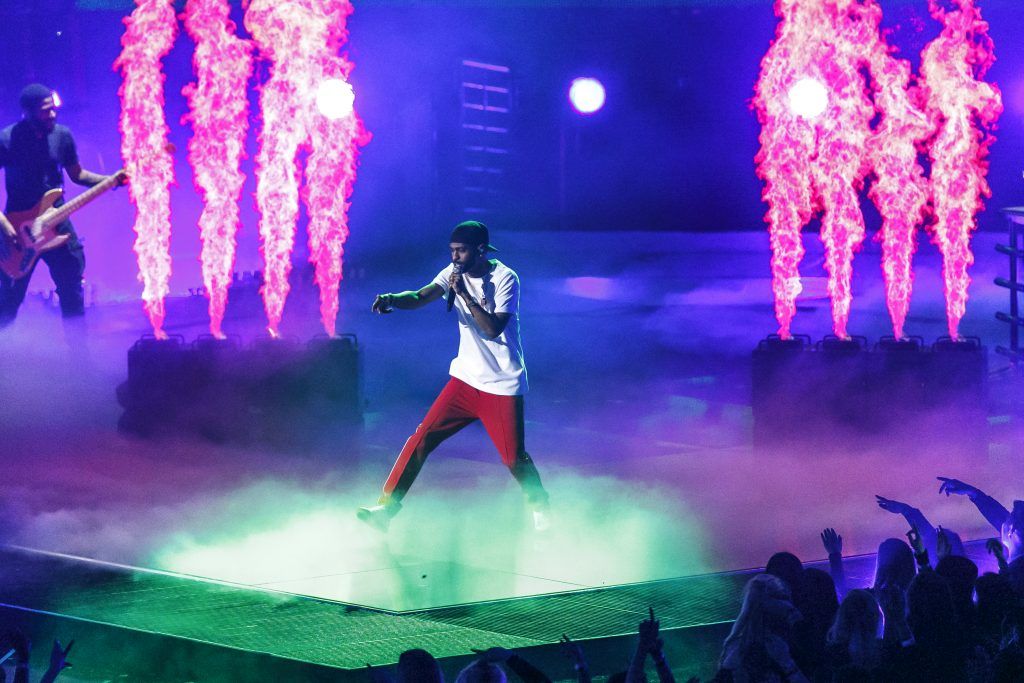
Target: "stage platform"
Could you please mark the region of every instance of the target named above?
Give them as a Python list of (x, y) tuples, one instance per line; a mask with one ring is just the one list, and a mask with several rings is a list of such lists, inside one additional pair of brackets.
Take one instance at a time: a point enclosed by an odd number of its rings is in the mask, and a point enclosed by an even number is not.
[[(0, 550), (0, 614), (6, 624), (20, 624), (36, 633), (76, 639), (73, 680), (185, 681), (252, 681), (257, 680), (366, 681), (366, 665), (392, 665), (403, 650), (419, 646), (432, 652), (451, 676), (472, 658), (471, 648), (513, 647), (559, 680), (571, 679), (570, 665), (558, 652), (557, 642), (564, 633), (580, 642), (597, 670), (609, 670), (626, 663), (638, 624), (652, 607), (661, 622), (670, 663), (680, 675), (711, 675), (722, 642), (738, 610), (743, 585), (759, 570), (746, 570), (423, 609), (375, 609), (345, 601), (311, 597), (7, 546)], [(845, 565), (850, 586), (868, 585), (874, 569), (874, 555), (847, 558)], [(985, 568), (988, 563), (982, 543), (967, 544), (970, 555)], [(423, 588), (413, 579), (405, 587), (410, 594)]]

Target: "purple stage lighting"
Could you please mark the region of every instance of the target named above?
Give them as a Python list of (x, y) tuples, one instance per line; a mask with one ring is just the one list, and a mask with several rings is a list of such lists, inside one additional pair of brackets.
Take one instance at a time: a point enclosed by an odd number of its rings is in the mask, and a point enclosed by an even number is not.
[(606, 98), (604, 86), (597, 79), (586, 77), (581, 77), (573, 80), (569, 90), (569, 98), (572, 105), (578, 113), (587, 115), (595, 113), (603, 107)]

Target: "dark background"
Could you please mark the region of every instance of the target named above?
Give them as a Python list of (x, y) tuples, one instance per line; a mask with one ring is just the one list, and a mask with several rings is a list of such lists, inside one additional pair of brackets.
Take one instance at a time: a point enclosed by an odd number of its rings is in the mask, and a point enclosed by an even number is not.
[[(776, 21), (770, 1), (604, 2), (597, 3), (419, 2), (357, 1), (349, 25), (356, 107), (374, 137), (362, 154), (352, 208), (347, 263), (368, 265), (411, 247), (437, 249), (438, 236), (464, 214), (458, 138), (458, 96), (461, 60), (470, 58), (509, 66), (513, 88), (509, 161), (499, 184), (502, 189), (486, 219), (498, 230), (610, 230), (711, 231), (764, 230), (761, 185), (755, 174), (758, 125), (749, 105), (761, 58), (773, 35)], [(6, 39), (0, 43), (0, 118), (12, 121), (18, 117), (17, 93), (25, 83), (39, 80), (59, 90), (66, 103), (60, 117), (76, 134), (85, 167), (108, 172), (118, 167), (118, 75), (110, 68), (120, 49), (121, 22), (133, 5), (123, 0), (41, 0), (25, 3), (2, 0)], [(1002, 229), (997, 207), (1024, 204), (1024, 45), (1024, 15), (1017, 0), (981, 0), (998, 58), (988, 77), (1004, 90), (1005, 109), (991, 157), (992, 199), (980, 219), (981, 229)], [(184, 152), (190, 129), (180, 123), (186, 105), (180, 89), (191, 80), (191, 42), (183, 30), (167, 61), (167, 115), (178, 149), (178, 187), (174, 191), (176, 287), (198, 283), (198, 236), (191, 229), (200, 211)], [(78, 221), (87, 239), (111, 243), (110, 251), (90, 250), (93, 275), (105, 278), (113, 292), (133, 287), (134, 266), (130, 248), (131, 209), (122, 195), (101, 211), (85, 210)], [(893, 43), (916, 64), (921, 49), (937, 32), (938, 24), (928, 16), (926, 0), (882, 0)], [(609, 92), (605, 109), (590, 118), (572, 114), (566, 96), (569, 81), (582, 74), (601, 78)], [(250, 178), (244, 199), (239, 268), (259, 268), (251, 162), (246, 162)], [(257, 119), (254, 106), (249, 149), (254, 152)], [(877, 217), (868, 209), (869, 228), (877, 228)], [(265, 64), (257, 70), (257, 81), (266, 75)]]

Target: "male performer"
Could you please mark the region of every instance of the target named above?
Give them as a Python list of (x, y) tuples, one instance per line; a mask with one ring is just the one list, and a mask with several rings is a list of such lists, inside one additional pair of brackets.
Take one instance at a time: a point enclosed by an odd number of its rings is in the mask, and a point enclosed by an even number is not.
[[(34, 207), (48, 190), (63, 187), (63, 171), (77, 184), (90, 187), (103, 181), (106, 177), (81, 168), (77, 154), (76, 146), (69, 129), (56, 123), (57, 107), (52, 89), (40, 84), (33, 84), (24, 88), (20, 96), (20, 103), (24, 116), (22, 120), (0, 131), (0, 166), (6, 169), (7, 212), (28, 210)], [(62, 313), (65, 319), (84, 315), (83, 276), (85, 263), (84, 250), (71, 224), (68, 220), (58, 228), (58, 232), (70, 234), (71, 238), (67, 243), (42, 255), (41, 260), (45, 261), (55, 284)], [(0, 271), (0, 329), (13, 321), (25, 297), (31, 274), (14, 281)], [(0, 228), (10, 236), (15, 235), (15, 229), (4, 215), (0, 215)]]
[(400, 453), (376, 506), (358, 509), (358, 517), (385, 531), (427, 457), (440, 443), (477, 419), (481, 420), (506, 465), (522, 487), (532, 509), (535, 528), (543, 531), (549, 524), (547, 510), (548, 497), (536, 468), (524, 445), (523, 395), (528, 391), (527, 377), (519, 331), (519, 279), (515, 272), (497, 260), (487, 259), (487, 252), (497, 250), (489, 244), (488, 228), (478, 221), (467, 221), (455, 226), (450, 238), (451, 264), (439, 273), (431, 283), (416, 291), (380, 294), (373, 301), (372, 310), (378, 314), (390, 313), (394, 308), (412, 310), (441, 299), (457, 311), (460, 333), (459, 352), (450, 367), (450, 379)]

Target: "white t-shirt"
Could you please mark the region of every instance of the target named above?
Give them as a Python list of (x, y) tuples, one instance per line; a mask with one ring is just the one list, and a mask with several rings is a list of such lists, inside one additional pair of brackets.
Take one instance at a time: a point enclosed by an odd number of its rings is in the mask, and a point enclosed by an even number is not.
[[(493, 260), (490, 272), (479, 278), (464, 274), (464, 281), (471, 296), (489, 313), (509, 313), (510, 317), (502, 333), (495, 339), (489, 338), (480, 328), (459, 296), (455, 295), (454, 306), (459, 316), (460, 341), (458, 354), (450, 365), (450, 375), (484, 392), (499, 395), (522, 395), (528, 391), (527, 375), (521, 342), (518, 316), (519, 306), (519, 280), (517, 274), (499, 261)], [(449, 281), (454, 265), (449, 265), (436, 276), (432, 282), (443, 289), (442, 305), (446, 301), (449, 288)]]

